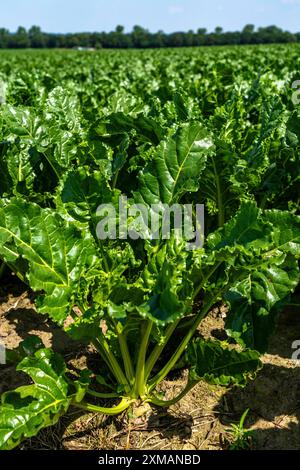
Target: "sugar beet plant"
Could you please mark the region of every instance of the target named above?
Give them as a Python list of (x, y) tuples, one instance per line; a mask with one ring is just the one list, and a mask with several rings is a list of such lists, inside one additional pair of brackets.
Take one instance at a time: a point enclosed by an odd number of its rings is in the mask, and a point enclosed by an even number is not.
[[(248, 378), (253, 378), (261, 365), (259, 357), (266, 347), (278, 311), (299, 280), (300, 224), (299, 217), (284, 211), (259, 209), (253, 200), (245, 200), (226, 224), (207, 235), (203, 248), (187, 250), (186, 243), (173, 229), (168, 239), (147, 240), (98, 239), (96, 229), (99, 219), (96, 208), (103, 202), (112, 204), (117, 208), (122, 185), (119, 175), (124, 160), (115, 172), (74, 165), (62, 172), (51, 203), (46, 208), (44, 197), (38, 202), (16, 195), (2, 199), (0, 210), (0, 252), (2, 260), (24, 279), (36, 294), (36, 308), (42, 314), (46, 314), (74, 339), (93, 346), (99, 355), (100, 365), (78, 372), (71, 370), (60, 355), (48, 348), (41, 347), (34, 338), (25, 341), (17, 350), (8, 352), (8, 359), (22, 359), (16, 367), (31, 379), (29, 384), (3, 394), (0, 409), (0, 449), (14, 449), (23, 439), (33, 436), (42, 428), (54, 424), (72, 405), (84, 410), (114, 415), (144, 402), (157, 406), (167, 407), (179, 400), (201, 380), (224, 386), (245, 384)], [(152, 144), (148, 147), (146, 164), (139, 171), (128, 204), (143, 202), (150, 214), (153, 204), (175, 204), (187, 199), (201, 188), (201, 177), (215, 155), (215, 148), (211, 134), (201, 123), (187, 122), (172, 130), (156, 145)], [(230, 311), (227, 321), (227, 332), (232, 338), (232, 344), (202, 338), (197, 332), (199, 325), (213, 307), (221, 301), (228, 303)], [(178, 365), (188, 368), (189, 374), (185, 389), (171, 400), (166, 400), (160, 392), (159, 384)], [(114, 167), (115, 161), (107, 155), (107, 162), (102, 161), (102, 168)], [(121, 180), (126, 177), (124, 166)], [(112, 406), (106, 405), (111, 398)]]
[[(24, 385), (2, 395), (0, 409), (0, 449), (11, 449), (43, 428), (54, 424), (72, 406), (88, 411), (117, 414), (146, 402), (154, 406), (167, 407), (179, 400), (201, 380), (222, 386), (245, 385), (261, 366), (260, 354), (265, 352), (278, 315), (299, 283), (300, 230), (299, 209), (299, 156), (300, 114), (291, 101), (291, 85), (299, 59), (298, 45), (289, 48), (227, 49), (176, 51), (122, 52), (85, 55), (74, 53), (27, 53), (19, 57), (13, 53), (1, 53), (0, 79), (3, 83), (0, 110), (0, 250), (2, 282), (9, 269), (33, 290), (37, 311), (59, 325), (75, 340), (92, 347), (99, 358), (80, 371), (53, 350), (44, 347), (39, 338), (29, 337), (18, 348), (7, 352), (7, 362), (18, 363), (17, 370), (23, 373)], [(176, 204), (202, 203), (205, 207), (205, 240), (202, 248), (187, 250), (187, 242), (173, 229), (168, 240), (159, 235), (156, 240), (115, 237), (103, 241), (98, 238), (99, 204), (111, 204), (115, 209), (108, 222), (123, 226), (119, 216), (120, 196), (126, 196), (128, 208), (141, 203), (150, 217), (155, 207), (170, 207)], [(224, 323), (228, 341), (206, 340), (200, 335), (198, 327), (213, 307), (225, 302), (229, 310)], [(187, 384), (179, 395), (169, 399), (162, 394), (160, 385), (170, 372), (178, 367), (189, 369)], [(128, 226), (135, 221), (131, 215), (124, 221)]]

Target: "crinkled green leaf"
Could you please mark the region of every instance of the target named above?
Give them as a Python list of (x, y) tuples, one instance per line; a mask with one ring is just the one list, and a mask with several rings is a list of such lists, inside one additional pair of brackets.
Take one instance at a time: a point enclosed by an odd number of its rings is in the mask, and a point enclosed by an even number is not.
[(106, 122), (98, 125), (97, 129), (98, 133), (102, 135), (109, 134), (117, 134), (129, 132), (134, 129), (140, 137), (141, 136), (148, 140), (154, 144), (158, 144), (163, 137), (163, 131), (159, 124), (152, 119), (141, 115), (135, 118), (124, 114), (120, 112), (118, 113), (112, 114), (106, 118)]
[(89, 233), (80, 232), (74, 225), (69, 225), (51, 210), (43, 209), (34, 204), (27, 203), (19, 199), (14, 199), (0, 210), (0, 252), (6, 260), (15, 260), (19, 256), (27, 260), (29, 268), (27, 276), (31, 288), (36, 291), (43, 291), (45, 295), (40, 295), (36, 302), (40, 312), (47, 314), (57, 322), (61, 324), (69, 313), (72, 306), (71, 300), (78, 288), (78, 284), (84, 272), (87, 260), (91, 261), (95, 250)]
[(257, 206), (255, 202), (249, 201), (244, 201), (241, 205), (235, 216), (221, 229), (208, 236), (207, 241), (208, 248), (213, 251), (220, 251), (223, 249), (238, 246), (255, 250), (265, 249), (269, 246), (271, 239), (271, 227), (263, 220), (261, 211)]
[(248, 379), (254, 379), (258, 369), (261, 368), (260, 356), (257, 351), (250, 350), (240, 351), (230, 348), (220, 342), (207, 340), (197, 339), (189, 344), (186, 354), (186, 360), (190, 367), (190, 374), (189, 379), (193, 382), (204, 380), (210, 384), (223, 386), (238, 385), (242, 386), (246, 385)]
[(88, 222), (95, 218), (97, 209), (100, 204), (111, 203), (113, 197), (113, 193), (108, 187), (104, 177), (99, 171), (91, 172), (90, 173), (86, 167), (82, 167), (66, 174), (59, 185), (57, 202), (58, 204), (58, 209), (65, 211), (75, 220), (82, 222)]
[(159, 250), (153, 252), (148, 264), (145, 268), (139, 283), (145, 290), (149, 292), (149, 300), (136, 308), (141, 316), (149, 318), (159, 324), (166, 324), (176, 320), (184, 315), (191, 308), (192, 298), (192, 284), (187, 273), (188, 265), (188, 261), (190, 254), (185, 248), (185, 242), (173, 236), (170, 240), (163, 245)]
[(274, 245), (276, 249), (284, 252), (285, 253), (290, 253), (296, 257), (300, 259), (300, 216), (297, 216), (286, 211), (271, 210), (264, 213), (264, 219), (272, 224)]
[(0, 450), (8, 450), (15, 447), (26, 438), (29, 438), (37, 434), (40, 429), (55, 424), (58, 420), (60, 416), (66, 412), (73, 401), (76, 401), (79, 390), (81, 399), (89, 381), (80, 379), (79, 386), (74, 381), (74, 390), (72, 390), (66, 377), (66, 366), (62, 357), (48, 349), (42, 349), (35, 353), (35, 355), (24, 359), (16, 369), (29, 375), (34, 384), (20, 387), (15, 390), (2, 395), (0, 410)]
[(171, 204), (177, 202), (181, 196), (185, 193), (193, 191), (197, 191), (200, 183), (199, 179), (202, 172), (205, 167), (207, 156), (213, 151), (214, 147), (211, 136), (202, 124), (193, 123), (182, 125), (173, 136), (164, 141), (155, 149), (150, 164), (139, 174), (139, 185), (138, 192), (135, 193), (135, 201), (149, 205), (154, 204)]
[(27, 356), (31, 356), (38, 350), (44, 347), (42, 340), (38, 336), (34, 335), (29, 335), (26, 339), (21, 342), (17, 348), (13, 349), (6, 349), (6, 363), (17, 363), (24, 359)]
[(282, 309), (287, 297), (294, 291), (300, 280), (300, 274), (297, 262), (291, 257), (283, 260), (279, 258), (277, 262), (274, 258), (270, 260), (261, 261), (262, 265), (248, 274), (245, 278), (230, 289), (226, 296), (226, 298), (230, 305), (230, 311), (226, 319), (225, 327), (228, 334), (244, 347), (249, 347), (265, 353), (268, 345), (268, 341), (275, 328), (278, 314)]

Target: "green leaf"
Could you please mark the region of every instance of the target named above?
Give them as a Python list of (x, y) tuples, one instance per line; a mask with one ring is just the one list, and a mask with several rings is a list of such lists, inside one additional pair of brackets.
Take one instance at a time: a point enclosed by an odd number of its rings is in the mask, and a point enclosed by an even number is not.
[(190, 252), (186, 249), (185, 242), (173, 236), (170, 240), (166, 241), (156, 252), (155, 249), (149, 259), (148, 265), (145, 268), (139, 284), (148, 292), (149, 299), (141, 305), (137, 306), (137, 311), (141, 316), (149, 318), (157, 324), (164, 325), (172, 322), (180, 318), (190, 309), (191, 309), (193, 286), (189, 278), (188, 267)]
[(180, 197), (187, 192), (197, 191), (200, 183), (199, 179), (202, 172), (205, 167), (207, 156), (213, 151), (214, 147), (210, 134), (201, 124), (192, 123), (182, 125), (174, 135), (161, 143), (154, 151), (152, 158), (148, 166), (139, 174), (139, 186), (138, 191), (134, 195), (136, 202), (148, 204), (171, 204), (179, 201)]
[(42, 340), (37, 336), (33, 335), (29, 335), (26, 339), (21, 342), (17, 348), (11, 350), (7, 349), (6, 352), (6, 359), (7, 363), (13, 363), (11, 364), (17, 363), (24, 359), (27, 356), (32, 356), (35, 352), (44, 347)]
[(262, 366), (259, 358), (260, 356), (257, 351), (247, 350), (241, 352), (235, 349), (230, 349), (228, 346), (216, 341), (206, 341), (198, 339), (189, 344), (186, 354), (186, 359), (191, 368), (190, 371), (190, 380), (193, 382), (204, 380), (210, 384), (223, 386), (238, 385), (242, 386), (246, 385), (248, 379), (255, 379), (256, 372)]
[(103, 316), (103, 312), (98, 309), (91, 309), (93, 308), (87, 310), (72, 323), (66, 328), (66, 331), (73, 340), (87, 343), (95, 339), (97, 332), (100, 334), (100, 321)]
[(249, 201), (241, 202), (241, 205), (235, 216), (230, 221), (224, 225), (224, 227), (209, 235), (207, 239), (207, 245), (209, 249), (215, 252), (240, 246), (242, 248), (260, 251), (269, 247), (271, 240), (271, 227), (263, 220), (261, 211), (257, 206), (255, 202)]
[(58, 211), (67, 212), (73, 219), (82, 223), (89, 222), (95, 218), (98, 206), (106, 202), (109, 203), (112, 201), (113, 195), (112, 191), (110, 190), (102, 173), (98, 171), (90, 172), (87, 167), (78, 168), (80, 169), (69, 171), (61, 181), (58, 190), (58, 195), (56, 200)]
[(286, 211), (271, 210), (269, 211), (265, 211), (264, 215), (264, 219), (269, 222), (272, 226), (273, 230), (273, 238), (276, 249), (286, 253), (290, 253), (296, 257), (300, 259), (300, 216), (297, 216)]
[(269, 261), (261, 261), (261, 265), (247, 275), (244, 279), (229, 290), (225, 297), (230, 305), (230, 311), (226, 319), (225, 327), (228, 335), (234, 338), (241, 346), (255, 349), (261, 352), (266, 352), (269, 339), (275, 328), (278, 314), (282, 309), (288, 296), (297, 286), (300, 280), (300, 274), (296, 260), (291, 256), (286, 259), (278, 258), (277, 263), (274, 258)]
[(5, 121), (5, 130), (6, 136), (8, 140), (12, 141), (18, 136), (23, 142), (27, 142), (32, 144), (38, 142), (44, 130), (41, 117), (37, 116), (32, 110), (21, 107), (16, 108), (10, 105), (6, 105), (2, 111), (3, 116)]
[(163, 130), (156, 121), (152, 119), (145, 116), (140, 115), (137, 117), (132, 117), (123, 113), (119, 112), (111, 115), (107, 117), (105, 122), (99, 124), (97, 128), (98, 134), (103, 135), (109, 135), (125, 133), (135, 130), (139, 136), (144, 138), (145, 140), (157, 145), (163, 137)]
[(43, 291), (45, 295), (40, 295), (37, 300), (38, 311), (47, 314), (58, 323), (62, 324), (72, 308), (71, 300), (79, 288), (79, 281), (84, 272), (87, 260), (91, 263), (94, 252), (94, 246), (89, 232), (80, 232), (74, 225), (70, 225), (63, 221), (58, 215), (47, 209), (42, 209), (37, 205), (25, 202), (19, 199), (14, 199), (0, 210), (0, 254), (8, 261), (21, 257), (27, 261), (29, 266), (27, 277), (31, 288), (36, 291)]
[(287, 143), (296, 148), (299, 144), (300, 126), (300, 117), (299, 113), (296, 111), (291, 114), (287, 123), (287, 127), (286, 134)]
[(273, 210), (264, 212), (258, 209), (254, 202), (244, 202), (236, 216), (221, 229), (208, 237), (207, 242), (209, 257), (203, 259), (199, 269), (199, 282), (206, 282), (206, 290), (213, 290), (217, 285), (223, 292), (224, 299), (229, 302), (230, 310), (226, 322), (227, 333), (243, 346), (266, 352), (269, 338), (275, 327), (278, 313), (282, 308), (287, 298), (295, 289), (300, 279), (299, 269), (295, 256), (299, 256), (299, 217), (288, 213)]
[(66, 412), (71, 404), (79, 398), (79, 387), (80, 389), (80, 399), (84, 396), (83, 389), (87, 387), (87, 380), (84, 385), (82, 378), (78, 387), (75, 381), (73, 391), (71, 390), (66, 377), (66, 366), (61, 356), (48, 349), (42, 349), (35, 353), (35, 355), (24, 359), (17, 368), (18, 371), (22, 371), (30, 376), (34, 383), (30, 385), (20, 387), (15, 390), (2, 395), (0, 410), (0, 450), (7, 450), (12, 449), (25, 439), (36, 435), (41, 429), (55, 424), (58, 420), (60, 416)]

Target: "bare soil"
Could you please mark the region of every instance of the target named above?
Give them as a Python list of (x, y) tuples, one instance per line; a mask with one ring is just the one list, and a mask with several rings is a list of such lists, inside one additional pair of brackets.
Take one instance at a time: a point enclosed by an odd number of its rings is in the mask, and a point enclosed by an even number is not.
[[(268, 353), (263, 356), (264, 366), (255, 380), (242, 389), (236, 388), (226, 389), (201, 383), (196, 387), (179, 403), (166, 410), (149, 409), (139, 418), (130, 418), (126, 415), (113, 418), (96, 414), (83, 414), (73, 409), (55, 426), (44, 430), (36, 437), (22, 444), (22, 449), (75, 449), (79, 450), (96, 449), (174, 449), (179, 450), (212, 449), (216, 450), (227, 449), (232, 436), (227, 431), (231, 423), (237, 422), (246, 408), (250, 409), (246, 422), (246, 427), (255, 431), (250, 444), (251, 449), (300, 449), (300, 361), (292, 360), (292, 343), (296, 340), (300, 340), (300, 312), (292, 308), (281, 316), (277, 331), (272, 340)], [(92, 352), (73, 342), (53, 323), (35, 311), (32, 293), (27, 291), (23, 285), (10, 278), (0, 289), (0, 341), (10, 348), (14, 348), (29, 334), (39, 335), (46, 346), (51, 346), (74, 363), (85, 362)], [(201, 335), (223, 339), (222, 328), (226, 312), (223, 308), (212, 311), (201, 327)], [(0, 366), (0, 393), (23, 383), (24, 378), (15, 372), (13, 367)], [(186, 380), (186, 371), (175, 373), (161, 385), (166, 393), (166, 398), (170, 398), (182, 389)]]

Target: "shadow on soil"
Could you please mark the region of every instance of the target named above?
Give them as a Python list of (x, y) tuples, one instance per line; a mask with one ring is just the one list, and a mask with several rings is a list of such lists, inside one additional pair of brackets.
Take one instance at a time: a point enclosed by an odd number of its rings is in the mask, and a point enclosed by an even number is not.
[[(227, 428), (230, 422), (238, 422), (245, 409), (250, 409), (245, 426), (255, 429), (253, 445), (257, 449), (269, 449), (300, 450), (300, 369), (298, 361), (292, 361), (291, 357), (293, 352), (292, 343), (300, 338), (300, 318), (299, 311), (292, 309), (282, 315), (278, 326), (277, 333), (273, 336), (268, 353), (265, 357), (263, 369), (259, 373), (255, 381), (250, 383), (243, 389), (231, 389), (222, 398), (216, 409), (220, 414), (220, 420)], [(232, 415), (229, 423), (225, 413), (229, 411)]]
[(142, 433), (148, 435), (157, 432), (160, 440), (177, 438), (186, 440), (191, 437), (193, 420), (188, 414), (185, 416), (175, 417), (166, 411), (162, 413), (154, 409), (146, 422), (137, 420), (134, 422), (129, 423), (126, 416), (107, 417), (93, 414), (87, 415), (83, 412), (72, 409), (64, 416), (60, 420), (58, 424), (50, 428), (44, 429), (35, 437), (24, 442), (20, 447), (20, 449), (28, 450), (49, 449), (53, 450), (90, 449), (102, 448), (107, 449), (114, 449), (127, 448), (122, 442), (127, 440), (131, 433)]
[(68, 352), (77, 349), (79, 345), (70, 339), (70, 338), (63, 330), (50, 320), (38, 314), (35, 310), (26, 308), (18, 308), (16, 309), (12, 309), (7, 312), (5, 316), (7, 323), (21, 340), (25, 340), (29, 335), (33, 334), (33, 332), (43, 340), (45, 345), (51, 340), (51, 347), (58, 352)]
[[(266, 364), (256, 380), (248, 385), (243, 390), (235, 389), (227, 392), (222, 398), (220, 402), (215, 409), (220, 414), (219, 419), (226, 429), (233, 422), (238, 422), (241, 416), (248, 407), (250, 409), (246, 422), (246, 428), (252, 427), (255, 431), (254, 433), (253, 446), (256, 449), (274, 449), (281, 450), (300, 449), (300, 368), (291, 370), (283, 367)], [(230, 413), (230, 419), (228, 416), (228, 410)], [(291, 373), (293, 376), (291, 380)]]

